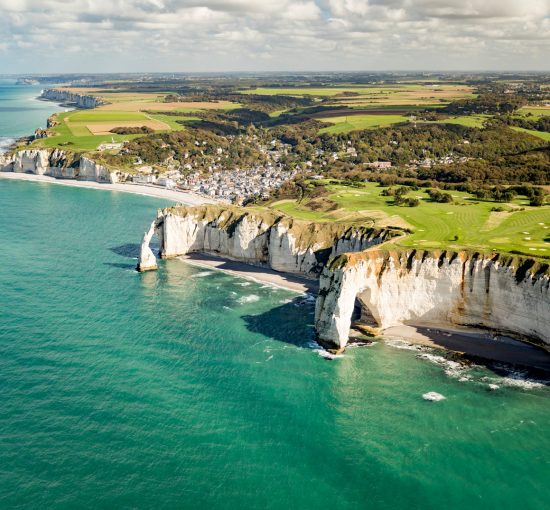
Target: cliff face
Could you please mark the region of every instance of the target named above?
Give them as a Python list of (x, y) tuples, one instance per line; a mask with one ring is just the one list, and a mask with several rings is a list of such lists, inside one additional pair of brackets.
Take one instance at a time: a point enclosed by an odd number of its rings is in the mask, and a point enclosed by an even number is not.
[(478, 326), (524, 338), (550, 346), (550, 281), (547, 275), (548, 265), (538, 265), (532, 260), (515, 260), (498, 256), (488, 257), (464, 253), (393, 252), (370, 250), (363, 253), (345, 255), (334, 260), (324, 269), (320, 281), (320, 290), (316, 305), (316, 329), (321, 342), (343, 349), (347, 342), (356, 300), (362, 309), (362, 319), (381, 329), (402, 324), (448, 327), (453, 325)]
[(0, 171), (10, 172), (29, 173), (40, 175), (45, 175), (60, 178), (87, 180), (110, 183), (118, 182), (117, 173), (112, 171), (88, 158), (70, 153), (57, 149), (28, 149), (18, 151), (11, 155), (0, 156)]
[(90, 95), (80, 94), (61, 89), (46, 89), (41, 93), (41, 98), (62, 103), (67, 103), (74, 104), (77, 108), (90, 109), (96, 107), (104, 103), (100, 99)]
[(268, 266), (274, 270), (314, 276), (318, 275), (330, 257), (342, 253), (342, 249), (350, 250), (350, 246), (363, 250), (394, 237), (398, 233), (389, 229), (373, 229), (346, 224), (302, 222), (270, 211), (253, 211), (231, 207), (202, 206), (198, 207), (176, 207), (162, 210), (145, 235), (138, 266), (140, 272), (157, 267), (151, 256), (149, 241), (155, 231), (159, 237), (161, 257), (168, 258), (199, 251), (212, 253), (253, 264)]
[(386, 229), (382, 230), (336, 223), (317, 223), (298, 221), (272, 211), (262, 211), (209, 205), (197, 207), (174, 207), (160, 211), (143, 238), (138, 264), (138, 271), (157, 269), (157, 262), (149, 243), (156, 232), (159, 239), (161, 257), (168, 258), (196, 251), (208, 252), (281, 271), (320, 277), (320, 289), (316, 304), (315, 325), (320, 342), (340, 350), (346, 346), (352, 321), (357, 316), (361, 322), (383, 329), (402, 324), (447, 328), (456, 325), (481, 327), (550, 346), (550, 290), (549, 265), (537, 263), (532, 259), (517, 259), (497, 255), (485, 256), (463, 252), (456, 253), (383, 250), (375, 246), (401, 234), (398, 230)]

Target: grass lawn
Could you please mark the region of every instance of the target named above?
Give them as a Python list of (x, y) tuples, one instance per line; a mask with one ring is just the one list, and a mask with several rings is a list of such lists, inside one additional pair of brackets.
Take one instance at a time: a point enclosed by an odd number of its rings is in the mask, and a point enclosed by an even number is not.
[[(135, 138), (141, 135), (119, 135), (115, 134), (101, 135), (93, 135), (85, 125), (94, 123), (89, 120), (94, 119), (94, 114), (95, 110), (78, 111), (64, 112), (57, 115), (59, 124), (51, 130), (55, 132), (57, 136), (36, 140), (33, 144), (34, 147), (52, 148), (57, 147), (80, 151), (89, 151), (96, 150), (100, 144), (113, 141), (118, 142)], [(99, 123), (107, 120), (113, 122), (116, 117), (112, 116), (117, 112), (102, 112), (96, 117)], [(122, 112), (124, 120), (147, 120), (145, 114), (138, 113), (139, 117), (137, 119), (134, 112)]]
[(159, 114), (154, 114), (148, 115), (153, 119), (158, 120), (165, 123), (170, 126), (172, 131), (177, 131), (185, 129), (185, 126), (176, 121), (198, 121), (202, 120), (197, 117), (188, 116), (184, 115), (179, 116), (167, 115), (161, 113)]
[(550, 107), (524, 107), (514, 113), (515, 115), (526, 116), (530, 113), (533, 117), (550, 116)]
[(479, 128), (483, 128), (483, 124), (491, 115), (470, 115), (468, 116), (462, 116), (452, 117), (437, 122), (443, 124), (455, 124), (462, 125), (468, 127)]
[(103, 111), (94, 109), (92, 110), (82, 110), (73, 112), (67, 117), (71, 123), (107, 122), (126, 121), (135, 121), (144, 120), (147, 118), (145, 114), (141, 112), (111, 111)]
[[(306, 204), (298, 204), (294, 201), (287, 200), (274, 203), (272, 207), (295, 217), (308, 220), (327, 221), (345, 220), (350, 221), (361, 221), (372, 220), (373, 224), (384, 226), (392, 225), (412, 227), (413, 233), (397, 241), (399, 246), (421, 249), (458, 249), (465, 248), (483, 251), (494, 251), (505, 252), (518, 251), (530, 256), (550, 256), (550, 206), (538, 207), (529, 207), (526, 199), (519, 199), (511, 204), (499, 204), (474, 200), (469, 194), (458, 192), (450, 192), (454, 198), (454, 204), (443, 204), (430, 202), (425, 191), (411, 191), (408, 196), (421, 198), (421, 205), (413, 208), (394, 206), (392, 197), (386, 197), (379, 195), (384, 188), (375, 183), (366, 183), (360, 188), (354, 188), (337, 185), (326, 185), (329, 192), (328, 198), (338, 204), (339, 209), (329, 212), (319, 212), (309, 209)], [(491, 212), (495, 206), (502, 206), (516, 210), (512, 212)]]
[(550, 142), (550, 133), (533, 130), (526, 129), (518, 127), (510, 127), (514, 130), (530, 134), (543, 140), (548, 141)]
[(319, 119), (325, 122), (331, 123), (334, 125), (323, 128), (318, 132), (323, 133), (329, 133), (333, 134), (344, 133), (357, 130), (372, 129), (382, 127), (386, 127), (391, 125), (410, 121), (407, 117), (399, 115), (352, 115), (354, 116), (340, 117), (334, 117)]

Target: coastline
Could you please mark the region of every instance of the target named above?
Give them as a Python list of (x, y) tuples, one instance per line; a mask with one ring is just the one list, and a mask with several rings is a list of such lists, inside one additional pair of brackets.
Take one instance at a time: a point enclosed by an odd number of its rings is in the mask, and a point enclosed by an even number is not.
[(449, 328), (402, 325), (388, 328), (382, 331), (381, 336), (386, 342), (396, 341), (414, 345), (444, 350), (449, 353), (456, 353), (470, 359), (509, 364), (537, 370), (550, 377), (550, 353), (541, 347), (505, 336), (494, 334), (487, 330), (472, 328)]
[(46, 183), (107, 191), (116, 191), (164, 199), (187, 205), (200, 205), (208, 203), (215, 203), (215, 201), (190, 192), (177, 191), (146, 185), (123, 183), (112, 184), (108, 183), (101, 183), (94, 181), (82, 181), (66, 179), (59, 179), (49, 176), (32, 174), (9, 172), (0, 172), (0, 178), (32, 182)]
[[(550, 378), (550, 353), (540, 347), (508, 337), (496, 335), (482, 329), (466, 328), (419, 327), (407, 325), (402, 325), (384, 329), (379, 338), (390, 344), (395, 341), (408, 345), (440, 349), (450, 354), (457, 354), (473, 361), (508, 364), (532, 369)], [(203, 253), (190, 253), (176, 258), (188, 264), (205, 269), (224, 271), (234, 276), (277, 287), (304, 295), (309, 294), (315, 296), (318, 290), (318, 281), (286, 273), (280, 273), (270, 269)]]
[(176, 258), (188, 264), (198, 267), (223, 271), (234, 276), (254, 281), (258, 283), (269, 285), (301, 294), (316, 294), (318, 287), (318, 281), (289, 273), (278, 272), (268, 268), (246, 264), (246, 263), (203, 253), (191, 253)]

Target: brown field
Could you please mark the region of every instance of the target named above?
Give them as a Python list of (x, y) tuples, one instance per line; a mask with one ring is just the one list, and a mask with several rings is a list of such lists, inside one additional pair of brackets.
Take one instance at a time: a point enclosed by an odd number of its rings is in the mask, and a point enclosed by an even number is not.
[(142, 120), (138, 121), (130, 121), (108, 122), (97, 122), (86, 124), (87, 129), (94, 135), (101, 135), (110, 134), (111, 129), (122, 127), (140, 127), (145, 126), (157, 131), (170, 131), (170, 126), (160, 121), (154, 120)]
[(150, 110), (159, 112), (192, 109), (198, 110), (203, 109), (222, 109), (234, 106), (234, 104), (228, 101), (208, 102), (172, 102), (168, 103), (153, 101), (136, 101), (138, 100), (130, 102), (120, 102), (104, 105), (96, 109), (99, 111), (127, 111), (125, 112)]
[(424, 105), (442, 103), (466, 97), (470, 97), (473, 92), (472, 87), (462, 86), (457, 86), (450, 88), (430, 88), (426, 87), (396, 90), (387, 89), (383, 89), (369, 93), (356, 96), (338, 96), (331, 98), (333, 104), (352, 106), (381, 105), (388, 104), (399, 106), (414, 105)]

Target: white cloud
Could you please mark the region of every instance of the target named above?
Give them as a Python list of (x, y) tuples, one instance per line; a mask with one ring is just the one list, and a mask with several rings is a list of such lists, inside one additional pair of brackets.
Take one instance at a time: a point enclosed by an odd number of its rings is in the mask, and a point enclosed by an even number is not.
[(15, 72), (171, 70), (178, 71), (211, 70), (239, 70), (453, 68), (531, 68), (550, 69), (550, 0), (280, 0), (276, 2), (271, 0), (0, 0), (0, 65)]

